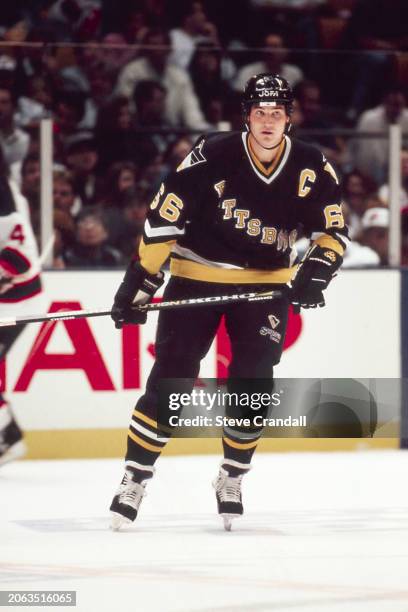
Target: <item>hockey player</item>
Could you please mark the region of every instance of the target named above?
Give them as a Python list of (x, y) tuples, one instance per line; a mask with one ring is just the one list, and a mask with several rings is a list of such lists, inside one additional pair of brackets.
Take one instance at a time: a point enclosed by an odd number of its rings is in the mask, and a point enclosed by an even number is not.
[[(5, 316), (12, 314), (23, 315), (43, 309), (42, 288), (40, 278), (40, 267), (36, 243), (29, 219), (29, 212), (27, 202), (20, 192), (17, 186), (8, 176), (8, 171), (0, 148), (0, 313)], [(21, 430), (16, 422), (10, 407), (0, 392), (0, 465), (25, 454), (25, 447)], [(14, 327), (0, 327), (0, 360), (3, 359), (23, 328), (21, 325)]]
[[(339, 181), (333, 168), (315, 147), (289, 138), (293, 94), (286, 80), (277, 75), (261, 74), (249, 79), (244, 92), (243, 107), (246, 130), (242, 133), (220, 133), (201, 138), (176, 172), (168, 176), (150, 206), (139, 251), (140, 261), (132, 261), (115, 296), (112, 316), (118, 328), (127, 323), (143, 324), (147, 317), (134, 307), (149, 300), (164, 281), (160, 268), (169, 256), (171, 277), (164, 293), (165, 300), (269, 290), (273, 288), (283, 289), (282, 299), (196, 309), (190, 311), (170, 310), (160, 312), (156, 342), (156, 360), (148, 380), (145, 394), (138, 401), (130, 422), (124, 477), (110, 507), (113, 516), (112, 527), (117, 529), (135, 519), (149, 478), (154, 474), (154, 465), (167, 441), (159, 433), (157, 411), (159, 382), (163, 379), (179, 378), (195, 380), (199, 372), (200, 361), (207, 353), (223, 315), (231, 343), (232, 359), (229, 369), (229, 380), (252, 379), (271, 379), (273, 370), (281, 357), (290, 301), (298, 307), (311, 308), (324, 305), (323, 291), (341, 265), (347, 234), (342, 213)], [(231, 518), (242, 514), (241, 481), (250, 468), (251, 459), (261, 435), (260, 428), (243, 433), (237, 428), (225, 427), (223, 434), (224, 459), (214, 484), (219, 511), (227, 530), (231, 525)], [(296, 253), (294, 248), (299, 226), (313, 239), (311, 246), (299, 266), (295, 265)], [(274, 335), (259, 333), (273, 321)]]

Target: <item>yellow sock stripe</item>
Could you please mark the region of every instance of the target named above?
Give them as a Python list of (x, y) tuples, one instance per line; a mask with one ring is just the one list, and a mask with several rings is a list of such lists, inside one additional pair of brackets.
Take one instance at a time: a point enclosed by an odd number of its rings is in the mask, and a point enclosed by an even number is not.
[(157, 430), (158, 430), (158, 423), (154, 420), (145, 415), (141, 412), (138, 410), (134, 410), (133, 415), (134, 416), (138, 418)]
[(129, 429), (128, 432), (128, 436), (135, 442), (139, 445), (146, 449), (150, 451), (158, 454), (162, 452), (162, 447), (158, 447), (145, 441), (135, 434), (134, 433), (133, 431)]
[(223, 441), (229, 446), (236, 449), (241, 450), (245, 450), (249, 449), (254, 448), (256, 447), (259, 441), (259, 439), (246, 443), (237, 442), (230, 439), (224, 436)]

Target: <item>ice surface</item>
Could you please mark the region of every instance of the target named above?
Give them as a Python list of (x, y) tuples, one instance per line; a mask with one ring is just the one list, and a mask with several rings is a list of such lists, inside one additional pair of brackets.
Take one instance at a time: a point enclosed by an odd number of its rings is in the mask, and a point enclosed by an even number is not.
[[(108, 506), (122, 475), (122, 462), (117, 460), (22, 461), (4, 466), (0, 469), (0, 590), (77, 590), (77, 608), (46, 607), (42, 610), (74, 609), (83, 612), (157, 612), (254, 612), (298, 610), (302, 612), (408, 612), (408, 454), (402, 451), (381, 452), (294, 454), (258, 454), (253, 461), (254, 469), (244, 479), (244, 517), (235, 521), (231, 533), (224, 532), (218, 516), (211, 481), (218, 471), (219, 456), (163, 457), (157, 464), (157, 474), (150, 484), (137, 521), (127, 532), (114, 533), (109, 530)], [(14, 607), (9, 610), (29, 610), (25, 607)]]

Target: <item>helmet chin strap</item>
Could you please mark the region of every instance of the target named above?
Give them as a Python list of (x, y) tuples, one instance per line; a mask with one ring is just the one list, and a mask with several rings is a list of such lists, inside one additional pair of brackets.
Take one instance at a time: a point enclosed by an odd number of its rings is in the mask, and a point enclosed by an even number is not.
[(249, 132), (260, 147), (264, 149), (269, 151), (275, 149), (280, 146), (282, 142), (284, 139), (284, 134), (283, 134), (281, 139), (278, 144), (275, 145), (270, 147), (266, 147), (259, 142), (251, 131), (249, 131)]

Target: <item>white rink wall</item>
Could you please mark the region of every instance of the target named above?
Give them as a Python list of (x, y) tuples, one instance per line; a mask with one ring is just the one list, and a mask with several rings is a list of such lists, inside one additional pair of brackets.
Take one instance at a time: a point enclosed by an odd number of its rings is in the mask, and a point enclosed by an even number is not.
[[(2, 377), (7, 396), (11, 400), (19, 420), (26, 431), (103, 430), (127, 428), (131, 407), (141, 393), (154, 359), (152, 355), (157, 314), (151, 313), (145, 326), (139, 327), (132, 326), (121, 332), (116, 330), (108, 317), (53, 323), (28, 325), (10, 351)], [(292, 317), (287, 339), (291, 345), (285, 350), (281, 363), (276, 369), (276, 376), (286, 378), (397, 378), (401, 372), (400, 337), (400, 277), (398, 271), (344, 271), (335, 279), (327, 293), (327, 305), (325, 309), (302, 311), (301, 317)], [(46, 310), (110, 307), (113, 295), (122, 277), (122, 272), (63, 272), (44, 273)], [(200, 375), (204, 377), (224, 376), (227, 359), (225, 341), (220, 336), (203, 362)]]

